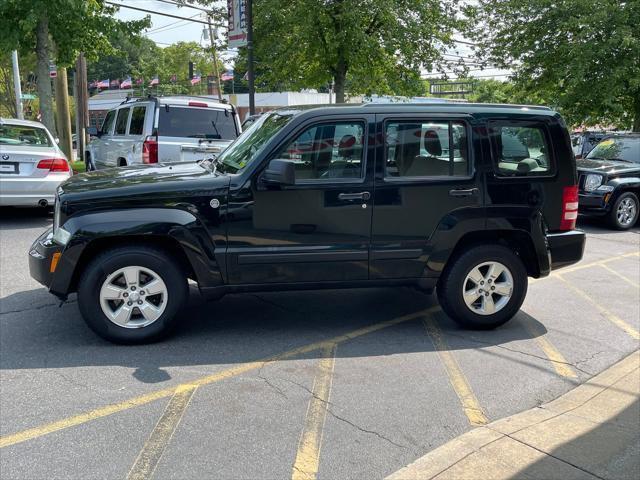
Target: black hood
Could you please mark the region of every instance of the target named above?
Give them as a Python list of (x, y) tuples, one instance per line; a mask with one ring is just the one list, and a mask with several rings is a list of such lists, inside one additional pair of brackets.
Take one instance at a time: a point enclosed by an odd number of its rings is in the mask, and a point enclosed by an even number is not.
[(576, 166), (578, 170), (583, 170), (592, 172), (596, 172), (609, 175), (613, 174), (624, 173), (628, 171), (640, 171), (640, 164), (636, 164), (627, 162), (620, 161), (593, 159), (585, 158), (587, 159), (582, 159), (576, 160)]
[(228, 185), (230, 179), (225, 175), (215, 174), (193, 162), (183, 163), (147, 165), (113, 168), (75, 175), (59, 187), (60, 196), (67, 202), (114, 199), (120, 199), (124, 197), (153, 195), (168, 196), (183, 195), (186, 191), (215, 189)]

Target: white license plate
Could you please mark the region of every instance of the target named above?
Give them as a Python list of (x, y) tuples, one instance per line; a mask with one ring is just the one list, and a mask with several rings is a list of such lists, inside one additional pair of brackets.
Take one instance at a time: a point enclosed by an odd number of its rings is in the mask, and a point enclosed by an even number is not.
[(17, 173), (17, 165), (15, 164), (0, 163), (0, 173)]

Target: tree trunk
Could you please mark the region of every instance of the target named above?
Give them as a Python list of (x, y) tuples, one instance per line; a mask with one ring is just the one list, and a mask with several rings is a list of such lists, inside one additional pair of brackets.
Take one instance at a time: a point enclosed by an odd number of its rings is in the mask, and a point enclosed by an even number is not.
[(340, 59), (336, 67), (335, 74), (335, 87), (336, 103), (340, 104), (345, 102), (345, 87), (347, 68), (344, 60)]
[(634, 99), (634, 120), (632, 130), (634, 132), (640, 132), (640, 91), (638, 91), (635, 96)]
[(71, 122), (69, 104), (68, 88), (67, 71), (65, 67), (57, 69), (56, 88), (56, 96), (57, 118), (58, 131), (60, 139), (60, 146), (63, 152), (71, 162), (76, 160), (73, 156), (72, 143)]
[(39, 20), (36, 29), (36, 44), (37, 66), (37, 86), (42, 122), (55, 138), (57, 135), (54, 118), (51, 82), (49, 74), (50, 56), (50, 48), (48, 24), (48, 19), (45, 13)]

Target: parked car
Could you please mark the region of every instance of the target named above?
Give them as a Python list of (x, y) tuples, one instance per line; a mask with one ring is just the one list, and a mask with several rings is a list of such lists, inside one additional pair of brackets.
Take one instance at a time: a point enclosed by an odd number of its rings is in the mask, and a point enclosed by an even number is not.
[(637, 222), (640, 210), (640, 134), (619, 134), (606, 137), (587, 155), (586, 159), (576, 161), (579, 174), (579, 211), (584, 214), (600, 216), (606, 219), (613, 228), (623, 230), (631, 228)]
[(89, 129), (89, 134), (95, 138), (89, 143), (86, 155), (87, 170), (145, 164), (185, 162), (194, 162), (210, 155), (217, 155), (233, 141), (241, 132), (239, 117), (233, 106), (210, 98), (176, 96), (178, 97), (151, 97), (127, 100), (107, 114), (100, 130), (93, 128)]
[(581, 159), (586, 157), (587, 155), (608, 133), (604, 131), (584, 131), (580, 132), (576, 132), (571, 135), (572, 148), (576, 159)]
[(38, 122), (14, 119), (0, 118), (0, 206), (37, 206), (44, 207), (53, 206), (55, 199), (56, 188), (63, 182), (71, 177), (72, 173), (68, 160), (44, 125)]
[(578, 204), (577, 175), (568, 133), (560, 116), (547, 108), (445, 103), (424, 105), (397, 104), (287, 109), (266, 114), (214, 160), (204, 162), (105, 170), (75, 177), (60, 187), (53, 229), (43, 233), (30, 248), (30, 274), (61, 299), (77, 291), (79, 308), (88, 325), (101, 336), (115, 342), (133, 343), (154, 340), (169, 332), (183, 318), (179, 314), (188, 296), (187, 279), (195, 280), (205, 298), (217, 298), (228, 292), (321, 288), (371, 287), (411, 285), (428, 292), (435, 288), (444, 311), (463, 326), (485, 329), (504, 324), (518, 311), (526, 295), (528, 275), (537, 278), (582, 259), (585, 233), (575, 230)]

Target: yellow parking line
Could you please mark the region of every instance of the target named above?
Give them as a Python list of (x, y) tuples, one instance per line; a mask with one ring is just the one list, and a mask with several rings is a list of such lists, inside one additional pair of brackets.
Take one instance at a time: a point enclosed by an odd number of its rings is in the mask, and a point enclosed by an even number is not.
[(640, 284), (630, 279), (614, 270), (607, 265), (605, 264), (601, 264), (600, 266), (621, 279), (632, 286), (636, 288), (640, 288)]
[(146, 480), (151, 478), (163, 454), (182, 418), (185, 411), (197, 387), (194, 385), (184, 385), (176, 389), (175, 393), (166, 407), (164, 412), (143, 447), (129, 473), (127, 477), (128, 480)]
[(524, 325), (527, 330), (532, 336), (539, 347), (544, 353), (552, 364), (557, 374), (563, 377), (570, 378), (577, 378), (577, 374), (557, 348), (555, 347), (540, 328), (538, 324), (527, 320)]
[(640, 331), (633, 327), (613, 313), (603, 307), (598, 303), (592, 299), (592, 297), (558, 274), (557, 278), (578, 295), (590, 303), (608, 320), (613, 323), (624, 331), (634, 339), (640, 339)]
[(317, 477), (323, 432), (331, 389), (337, 344), (323, 348), (322, 355), (312, 390), (312, 395), (307, 410), (304, 428), (301, 435), (292, 473), (292, 480), (313, 480)]
[(436, 320), (430, 316), (424, 319), (424, 324), (431, 340), (444, 366), (452, 386), (460, 400), (464, 411), (471, 425), (477, 426), (486, 425), (488, 421), (471, 387), (454, 356), (450, 351)]
[(436, 311), (440, 307), (434, 306), (425, 310), (375, 324), (326, 340), (316, 342), (260, 360), (246, 363), (182, 384), (155, 391), (117, 403), (43, 425), (0, 437), (0, 448), (2, 448), (24, 442), (51, 433), (79, 425), (164, 398), (171, 397), (178, 388), (182, 388), (186, 385), (202, 386), (225, 380), (262, 367), (267, 363), (285, 359), (343, 342), (414, 319), (420, 318), (426, 314)]

